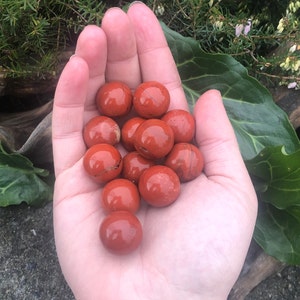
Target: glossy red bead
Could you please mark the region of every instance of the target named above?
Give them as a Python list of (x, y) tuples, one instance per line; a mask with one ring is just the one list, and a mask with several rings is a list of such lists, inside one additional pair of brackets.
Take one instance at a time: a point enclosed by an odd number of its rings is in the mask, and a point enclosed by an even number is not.
[(139, 181), (138, 185), (141, 196), (147, 203), (153, 206), (158, 207), (164, 207), (169, 205), (177, 199), (180, 194), (180, 181), (176, 173), (170, 168), (166, 166), (160, 165), (155, 165), (145, 170), (142, 174)]
[(149, 159), (158, 159), (163, 157), (169, 153), (172, 148), (174, 144), (174, 134), (172, 129), (166, 123), (159, 119), (148, 119), (141, 124), (137, 129), (134, 136), (134, 144), (135, 148), (140, 154)]
[(106, 218), (101, 222), (99, 233), (101, 242), (107, 250), (115, 254), (127, 254), (132, 252), (136, 250), (140, 245), (142, 241), (143, 234), (142, 230), (142, 226), (139, 220), (135, 215), (128, 211), (115, 211), (106, 216)]
[(96, 144), (105, 143), (113, 145), (119, 143), (120, 139), (121, 131), (118, 124), (113, 119), (106, 116), (97, 116), (88, 121), (84, 128), (83, 134), (84, 140), (88, 148)]
[(103, 188), (102, 193), (102, 206), (106, 212), (110, 212), (114, 211), (123, 210), (130, 211), (131, 213), (135, 213), (138, 211), (140, 204), (140, 195), (137, 187), (132, 181), (122, 178), (118, 178), (113, 180), (112, 180), (106, 184)]
[(166, 122), (172, 129), (174, 133), (174, 141), (175, 143), (184, 142), (190, 142), (193, 140), (195, 133), (195, 121), (193, 116), (190, 112), (183, 110), (179, 109), (175, 109), (167, 112), (161, 119), (162, 120)]
[(145, 120), (144, 118), (138, 117), (133, 117), (124, 123), (121, 130), (121, 140), (123, 145), (127, 151), (133, 151), (135, 150), (134, 143), (134, 135), (137, 129)]
[(96, 102), (99, 112), (104, 115), (111, 117), (120, 117), (128, 114), (131, 109), (132, 105), (132, 94), (130, 88), (125, 84), (121, 82), (115, 81), (113, 82), (109, 82), (100, 87), (97, 93), (96, 98)]
[(135, 183), (138, 183), (140, 177), (144, 170), (148, 169), (149, 167), (154, 165), (155, 164), (153, 160), (147, 159), (140, 154), (136, 151), (134, 151), (127, 153), (123, 158), (123, 165), (122, 176)]
[(199, 149), (195, 145), (188, 143), (179, 143), (175, 144), (172, 150), (166, 158), (165, 165), (169, 167), (174, 170), (179, 177), (182, 182), (186, 182), (194, 179), (200, 175), (203, 170), (204, 165), (204, 161), (203, 156)]
[(109, 144), (96, 144), (89, 148), (86, 152), (83, 158), (83, 165), (86, 171), (96, 182), (101, 183), (105, 183), (119, 176), (122, 170), (122, 158), (120, 152), (113, 146)]
[(134, 93), (133, 98), (133, 106), (138, 115), (144, 118), (157, 118), (162, 116), (168, 109), (170, 102), (170, 95), (166, 87), (162, 84), (156, 81), (149, 81), (141, 84), (137, 87)]

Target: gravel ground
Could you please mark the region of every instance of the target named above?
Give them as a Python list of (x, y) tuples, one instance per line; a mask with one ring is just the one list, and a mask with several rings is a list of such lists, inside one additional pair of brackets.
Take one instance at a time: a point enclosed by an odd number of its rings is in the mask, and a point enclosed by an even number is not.
[[(0, 300), (75, 300), (65, 282), (60, 269), (56, 255), (53, 236), (52, 217), (52, 208), (51, 203), (42, 208), (31, 208), (24, 205), (6, 208), (0, 208)], [(263, 282), (252, 291), (246, 298), (246, 300), (287, 300), (300, 299), (300, 267), (288, 267), (279, 273), (275, 274)]]
[(291, 266), (284, 269), (284, 270), (270, 277), (264, 281), (251, 292), (246, 298), (246, 300), (265, 300), (269, 299), (274, 300), (295, 300), (300, 299), (300, 266)]
[(20, 206), (5, 208), (0, 208), (0, 300), (73, 300), (74, 298), (65, 282), (60, 269), (56, 255), (54, 243), (52, 221), (52, 203), (38, 209), (28, 207), (24, 205)]

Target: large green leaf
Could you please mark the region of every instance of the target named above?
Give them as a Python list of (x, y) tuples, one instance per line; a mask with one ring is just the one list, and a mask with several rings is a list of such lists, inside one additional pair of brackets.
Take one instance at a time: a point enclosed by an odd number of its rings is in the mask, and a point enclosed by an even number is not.
[(254, 157), (266, 147), (284, 145), (287, 152), (292, 153), (298, 149), (299, 143), (297, 136), (286, 115), (274, 102), (271, 95), (266, 88), (261, 85), (257, 80), (249, 76), (246, 69), (238, 62), (229, 55), (217, 54), (209, 54), (202, 51), (198, 43), (194, 39), (185, 37), (171, 30), (164, 25), (162, 25), (169, 45), (177, 65), (185, 92), (191, 109), (200, 95), (207, 90), (213, 88), (221, 91), (224, 102), (227, 112), (235, 131), (244, 160), (245, 159), (250, 159)]
[(279, 146), (279, 147), (266, 148), (260, 152), (258, 156), (251, 160), (246, 162), (247, 168), (257, 186), (258, 186), (257, 193), (259, 193), (262, 200), (271, 204), (280, 209), (284, 209), (293, 206), (300, 206), (300, 149), (297, 151), (289, 155), (285, 153), (283, 148)]
[[(236, 134), (241, 152), (254, 183), (260, 202), (258, 217), (254, 235), (255, 240), (262, 246), (265, 252), (284, 262), (292, 264), (300, 264), (300, 173), (300, 145), (299, 140), (285, 113), (275, 104), (268, 90), (256, 80), (248, 75), (247, 70), (233, 58), (227, 55), (205, 53), (201, 50), (196, 40), (184, 37), (162, 25), (181, 77), (182, 82), (191, 110), (201, 94), (207, 90), (213, 88), (221, 91), (226, 110)], [(282, 208), (288, 209), (279, 209), (275, 206)]]
[(299, 264), (300, 260), (300, 228), (299, 211), (295, 214), (288, 210), (280, 210), (269, 204), (260, 202), (258, 218), (257, 219), (255, 231), (255, 240), (265, 251), (265, 252), (283, 262), (290, 264)]
[(263, 248), (265, 252), (288, 264), (300, 264), (300, 149), (289, 155), (285, 153), (283, 147), (276, 147), (266, 148), (256, 157), (250, 161), (246, 161), (246, 165), (255, 185), (260, 202), (259, 211), (254, 234), (254, 238), (257, 242)]
[(0, 206), (5, 207), (5, 206), (19, 204), (24, 202), (30, 205), (39, 205), (46, 201), (52, 200), (52, 188), (41, 178), (47, 178), (49, 172), (43, 169), (34, 167), (30, 160), (23, 156), (17, 153), (7, 153), (0, 144)]

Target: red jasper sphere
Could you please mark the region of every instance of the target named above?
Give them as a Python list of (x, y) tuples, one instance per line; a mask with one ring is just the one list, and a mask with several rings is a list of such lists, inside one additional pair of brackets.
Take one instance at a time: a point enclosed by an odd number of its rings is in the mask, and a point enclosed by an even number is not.
[(179, 177), (182, 182), (186, 182), (194, 179), (200, 175), (203, 169), (204, 165), (204, 161), (203, 156), (199, 149), (195, 145), (188, 143), (179, 143), (175, 144), (172, 150), (166, 158), (165, 165), (169, 167), (174, 170)]
[(176, 173), (170, 168), (166, 166), (162, 165), (155, 165), (145, 170), (142, 174), (139, 181), (138, 187), (142, 198), (149, 204), (156, 207), (162, 207), (167, 206), (174, 202), (178, 197), (180, 193), (180, 181)]
[(175, 109), (167, 112), (161, 119), (167, 123), (172, 129), (174, 133), (174, 141), (175, 143), (184, 142), (191, 142), (195, 134), (195, 121), (193, 115), (187, 111), (179, 109)]
[(88, 121), (84, 128), (83, 134), (84, 140), (88, 148), (96, 144), (105, 143), (113, 145), (117, 144), (120, 140), (121, 131), (118, 124), (113, 119), (106, 116), (97, 116)]
[(174, 144), (174, 134), (170, 126), (163, 121), (159, 119), (148, 119), (141, 124), (137, 129), (134, 136), (134, 144), (135, 148), (140, 154), (149, 159), (158, 159), (163, 157), (169, 153), (172, 148)]
[(162, 116), (167, 110), (169, 106), (170, 102), (170, 95), (166, 87), (162, 84), (156, 81), (149, 81), (141, 84), (137, 87), (134, 93), (133, 98), (133, 106), (138, 115), (144, 118), (156, 118)]
[(122, 169), (122, 158), (120, 152), (113, 146), (109, 144), (96, 144), (89, 148), (86, 152), (83, 158), (83, 166), (86, 171), (96, 182), (101, 183), (105, 183), (117, 177), (121, 173)]
[(134, 151), (127, 153), (123, 158), (123, 165), (122, 176), (135, 183), (138, 183), (140, 177), (144, 170), (148, 169), (149, 167), (154, 165), (155, 164), (153, 160), (148, 159), (144, 157), (136, 151)]
[(124, 210), (132, 212), (130, 213), (135, 213), (138, 211), (140, 204), (140, 197), (138, 189), (136, 185), (132, 181), (122, 178), (118, 178), (109, 182), (103, 187), (102, 194), (102, 205), (106, 212), (110, 212), (120, 210)]
[(104, 115), (111, 117), (120, 117), (128, 114), (131, 109), (132, 105), (132, 94), (130, 88), (126, 84), (116, 81), (112, 81), (114, 82), (109, 82), (100, 87), (97, 93), (96, 98), (96, 102), (99, 112)]
[(138, 117), (133, 117), (124, 123), (121, 130), (121, 138), (123, 146), (124, 146), (127, 151), (131, 151), (135, 150), (134, 145), (134, 135), (137, 129), (145, 120), (144, 118)]
[(138, 248), (142, 240), (143, 233), (142, 230), (142, 226), (139, 220), (135, 215), (128, 211), (115, 211), (106, 216), (102, 223), (101, 222), (99, 233), (102, 243), (106, 249), (115, 254), (127, 254), (132, 252)]

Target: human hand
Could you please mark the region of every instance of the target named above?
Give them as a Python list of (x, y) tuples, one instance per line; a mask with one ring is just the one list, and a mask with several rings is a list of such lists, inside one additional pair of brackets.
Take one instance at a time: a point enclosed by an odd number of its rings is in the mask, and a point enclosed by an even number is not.
[(89, 25), (80, 35), (74, 55), (66, 65), (59, 81), (55, 95), (52, 124), (54, 159), (56, 178), (54, 197), (54, 226), (57, 251), (63, 273), (77, 299), (117, 300), (154, 299), (174, 300), (190, 299), (226, 299), (241, 270), (252, 236), (257, 210), (257, 198), (240, 154), (233, 130), (225, 112), (219, 91), (211, 90), (202, 95), (195, 105), (194, 112), (196, 123), (196, 140), (203, 154), (205, 163), (204, 173), (191, 182), (183, 184), (180, 197), (170, 206), (160, 209), (142, 205), (137, 215), (143, 226), (144, 237), (141, 246), (134, 252), (128, 255), (118, 256), (110, 253), (102, 246), (98, 232), (104, 213), (100, 205), (101, 188), (88, 177), (83, 168), (82, 158), (86, 150), (82, 135), (83, 126), (92, 117), (98, 114), (95, 104), (96, 91), (106, 81), (121, 80), (134, 89), (141, 81), (156, 80), (166, 85), (171, 95), (171, 108), (188, 108), (176, 67), (160, 26), (152, 12), (143, 3), (133, 3), (126, 14), (118, 8), (110, 9), (105, 15), (101, 28)]

